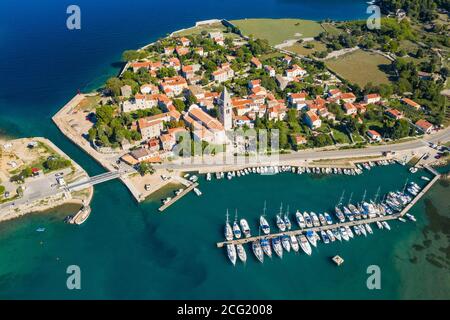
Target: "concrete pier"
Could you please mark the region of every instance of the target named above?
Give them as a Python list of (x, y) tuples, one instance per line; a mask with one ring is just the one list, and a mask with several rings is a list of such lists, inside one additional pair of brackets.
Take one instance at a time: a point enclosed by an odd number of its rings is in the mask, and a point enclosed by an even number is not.
[(169, 207), (174, 203), (180, 199), (185, 195), (191, 191), (198, 186), (198, 183), (190, 183), (189, 186), (176, 196), (159, 208), (158, 210), (161, 212), (168, 208)]

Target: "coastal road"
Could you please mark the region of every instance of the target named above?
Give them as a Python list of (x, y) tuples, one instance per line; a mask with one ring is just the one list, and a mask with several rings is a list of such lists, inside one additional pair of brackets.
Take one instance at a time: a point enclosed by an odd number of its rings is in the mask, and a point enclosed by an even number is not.
[[(426, 135), (421, 139), (399, 143), (371, 146), (359, 149), (353, 149), (307, 150), (278, 155), (279, 156), (266, 160), (251, 159), (250, 156), (245, 163), (240, 164), (245, 166), (249, 161), (256, 160), (254, 165), (274, 165), (278, 162), (301, 161), (336, 159), (352, 158), (376, 156), (380, 156), (385, 152), (419, 152), (421, 149), (426, 150), (430, 143), (444, 143), (450, 140), (450, 127), (430, 135)], [(237, 165), (239, 167), (239, 163), (225, 163), (215, 160), (220, 163), (214, 163), (214, 157), (205, 157), (204, 161), (200, 160), (192, 163), (186, 163), (190, 161), (178, 162), (166, 163), (159, 165), (155, 165), (155, 168), (168, 169), (181, 169), (194, 171), (200, 169), (217, 167), (217, 170), (224, 170), (220, 167)]]

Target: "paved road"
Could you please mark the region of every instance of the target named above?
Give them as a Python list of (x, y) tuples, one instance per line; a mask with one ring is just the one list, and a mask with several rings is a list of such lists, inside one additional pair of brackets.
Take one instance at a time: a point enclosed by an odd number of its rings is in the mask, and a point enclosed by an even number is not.
[[(422, 139), (409, 141), (401, 143), (371, 146), (359, 149), (346, 149), (338, 150), (334, 149), (326, 151), (320, 150), (308, 150), (279, 155), (278, 158), (269, 159), (269, 161), (260, 161), (254, 164), (256, 165), (270, 165), (272, 161), (277, 160), (281, 162), (294, 161), (328, 159), (335, 159), (355, 157), (381, 156), (383, 152), (388, 151), (392, 152), (417, 151), (428, 146), (430, 142), (435, 143), (442, 143), (450, 141), (450, 128), (447, 128), (432, 135), (425, 135)], [(198, 162), (196, 163), (185, 163), (180, 165), (179, 163), (167, 163), (155, 166), (155, 168), (174, 169), (180, 169), (182, 168), (190, 170), (200, 168), (207, 168), (218, 167), (218, 171), (225, 164), (221, 163), (218, 164), (211, 160), (210, 164)], [(225, 165), (233, 165), (233, 163), (228, 163)], [(207, 159), (208, 160), (214, 159), (215, 158)]]

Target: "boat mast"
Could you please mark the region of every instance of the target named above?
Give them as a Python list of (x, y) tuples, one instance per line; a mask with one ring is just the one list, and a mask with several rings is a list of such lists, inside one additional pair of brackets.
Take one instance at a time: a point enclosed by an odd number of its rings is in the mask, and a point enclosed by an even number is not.
[(407, 185), (407, 184), (409, 180), (409, 178), (407, 178), (405, 182), (405, 184), (403, 188), (402, 193), (406, 193), (405, 192)]
[(365, 202), (366, 194), (367, 190), (365, 190), (363, 195), (362, 202), (363, 204)]
[(265, 216), (266, 210), (266, 199), (264, 202), (263, 215), (264, 216)]
[(288, 204), (287, 209), (286, 216), (289, 216), (289, 206)]
[(374, 202), (376, 203), (379, 196), (380, 190), (380, 186), (379, 186), (376, 193)]
[(350, 205), (353, 194), (353, 192), (351, 192), (348, 203), (348, 205)]
[(227, 207), (226, 216), (226, 223), (229, 223), (229, 214), (228, 209)]
[(282, 213), (283, 203), (281, 201), (280, 210), (280, 216)]
[(339, 200), (338, 205), (338, 206), (342, 205), (342, 202), (345, 194), (345, 190), (344, 189)]
[(235, 210), (235, 223), (237, 220), (237, 207)]

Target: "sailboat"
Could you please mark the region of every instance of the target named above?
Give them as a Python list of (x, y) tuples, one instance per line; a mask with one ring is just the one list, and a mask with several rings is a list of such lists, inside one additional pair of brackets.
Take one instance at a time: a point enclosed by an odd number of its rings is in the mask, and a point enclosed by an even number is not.
[(264, 253), (261, 246), (260, 242), (258, 240), (254, 240), (256, 241), (253, 241), (252, 246), (253, 251), (257, 259), (262, 263), (263, 263), (264, 259)]
[(261, 246), (262, 248), (264, 253), (271, 258), (272, 256), (272, 252), (270, 244), (268, 240), (266, 239), (262, 239), (260, 240)]
[(274, 250), (277, 255), (281, 258), (283, 257), (283, 248), (281, 244), (280, 238), (278, 237), (274, 237), (276, 238), (272, 238), (272, 245)]
[(236, 249), (234, 244), (227, 244), (227, 253), (228, 257), (234, 266), (236, 263), (236, 257), (237, 259), (236, 253)]
[(246, 251), (245, 250), (242, 244), (237, 244), (236, 247), (237, 253), (240, 260), (245, 263), (247, 259)]
[(367, 234), (366, 230), (364, 226), (364, 225), (359, 225), (359, 227), (361, 234), (363, 234), (366, 238)]
[(345, 190), (343, 190), (343, 191), (340, 198), (338, 203), (335, 207), (335, 212), (338, 219), (341, 223), (345, 221), (345, 217), (341, 210), (340, 210), (339, 206), (343, 205), (342, 204), (343, 199), (345, 192)]
[(365, 229), (366, 229), (369, 234), (373, 234), (372, 228), (371, 228), (369, 224), (365, 223), (367, 224), (364, 224)]
[(251, 234), (249, 226), (247, 220), (243, 218), (243, 219), (240, 220), (240, 225), (245, 236), (247, 238), (251, 237)]
[(289, 218), (289, 205), (287, 208), (287, 211), (285, 215), (284, 216), (284, 222), (286, 226), (287, 231), (288, 230), (291, 230), (292, 226), (291, 222)]
[(226, 240), (229, 241), (233, 240), (233, 232), (231, 226), (229, 222), (229, 218), (228, 209), (226, 215), (226, 220), (225, 229), (224, 231)]
[(233, 223), (233, 233), (236, 239), (240, 239), (241, 237), (241, 231), (238, 223), (237, 216), (237, 211), (236, 209), (235, 218), (235, 219)]
[(290, 252), (291, 247), (290, 238), (288, 235), (283, 235), (282, 237), (281, 235), (281, 240), (283, 248), (288, 252)]
[(391, 229), (388, 223), (386, 222), (388, 221), (384, 221), (380, 222), (384, 225), (382, 226), (388, 230), (392, 230)]
[(276, 222), (277, 226), (281, 232), (284, 232), (286, 229), (286, 225), (281, 216), (282, 214), (282, 203), (281, 205), (279, 214), (276, 215)]
[(266, 219), (265, 220), (266, 203), (267, 202), (264, 202), (264, 206), (263, 215), (260, 216), (260, 224), (261, 230), (262, 230), (265, 235), (266, 233), (266, 235), (270, 233), (270, 227)]
[(301, 212), (297, 210), (296, 213), (296, 219), (298, 224), (301, 229), (302, 227), (302, 229), (306, 227), (305, 221), (303, 216)]

